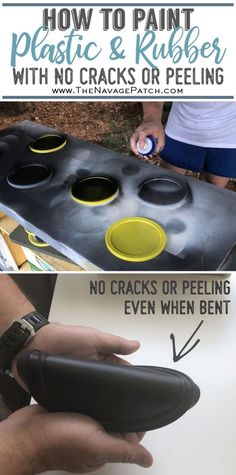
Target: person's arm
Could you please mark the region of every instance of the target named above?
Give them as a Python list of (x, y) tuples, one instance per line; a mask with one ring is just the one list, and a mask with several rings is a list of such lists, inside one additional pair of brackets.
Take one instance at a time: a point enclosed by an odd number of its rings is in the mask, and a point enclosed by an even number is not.
[(0, 454), (1, 466), (0, 473), (6, 475), (34, 475), (49, 470), (64, 470), (73, 473), (84, 473), (97, 470), (107, 463), (134, 463), (143, 467), (149, 467), (152, 463), (152, 455), (139, 443), (143, 434), (118, 434), (106, 433), (102, 426), (89, 417), (72, 413), (48, 413), (38, 406), (31, 406), (15, 412), (7, 419), (0, 423)]
[(142, 104), (143, 110), (143, 121), (135, 131), (132, 136), (130, 140), (130, 145), (132, 150), (136, 155), (138, 154), (137, 147), (137, 143), (138, 141), (142, 149), (145, 144), (145, 140), (148, 135), (152, 135), (157, 139), (157, 144), (156, 151), (159, 152), (164, 148), (165, 140), (164, 130), (161, 121), (164, 102), (145, 102)]
[[(32, 475), (47, 470), (64, 470), (73, 472), (91, 472), (109, 462), (135, 463), (144, 467), (151, 466), (152, 458), (149, 452), (139, 444), (142, 434), (107, 434), (101, 425), (89, 417), (78, 414), (55, 413), (50, 414), (38, 406), (24, 408), (15, 412), (7, 419), (0, 423), (0, 456), (2, 472), (6, 475)], [(138, 349), (139, 343), (135, 341), (131, 341), (86, 327), (61, 325), (57, 323), (43, 326), (25, 348), (37, 349), (51, 353), (64, 354), (98, 360), (104, 360), (120, 364), (127, 364), (122, 360), (116, 354), (129, 354)], [(11, 324), (12, 320), (23, 316), (34, 309), (8, 275), (1, 275), (0, 280), (0, 332), (4, 332)], [(20, 381), (17, 375), (15, 361), (13, 362), (12, 370), (16, 377)]]
[(11, 278), (8, 274), (2, 274), (0, 277), (0, 335), (10, 326), (11, 322), (15, 319), (20, 318), (29, 313), (35, 310), (32, 304), (27, 299), (18, 287)]
[[(27, 343), (24, 349), (35, 349), (51, 353), (103, 361), (121, 364), (128, 364), (123, 359), (118, 357), (117, 354), (126, 355), (133, 353), (139, 348), (140, 344), (136, 340), (132, 341), (87, 327), (63, 325), (58, 323), (51, 323), (50, 325), (46, 325), (38, 330), (32, 340)], [(35, 310), (31, 303), (25, 297), (8, 275), (0, 275), (0, 334), (2, 334), (11, 324), (15, 318), (20, 318), (26, 314)], [(23, 383), (18, 376), (16, 368), (16, 357), (12, 366), (12, 372), (20, 384), (24, 387)]]

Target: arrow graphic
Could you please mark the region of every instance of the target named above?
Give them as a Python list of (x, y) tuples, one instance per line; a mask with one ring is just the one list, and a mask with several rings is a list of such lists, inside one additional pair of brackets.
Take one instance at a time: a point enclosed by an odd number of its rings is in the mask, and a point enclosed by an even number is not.
[(174, 362), (178, 362), (178, 361), (189, 353), (197, 346), (200, 341), (200, 339), (197, 339), (190, 349), (185, 352), (183, 354), (183, 352), (190, 342), (194, 336), (200, 328), (204, 322), (204, 320), (202, 320), (195, 330), (191, 336), (179, 352), (180, 353), (176, 354), (176, 350), (175, 337), (173, 333), (170, 336), (171, 341), (172, 339), (173, 351), (173, 360)]

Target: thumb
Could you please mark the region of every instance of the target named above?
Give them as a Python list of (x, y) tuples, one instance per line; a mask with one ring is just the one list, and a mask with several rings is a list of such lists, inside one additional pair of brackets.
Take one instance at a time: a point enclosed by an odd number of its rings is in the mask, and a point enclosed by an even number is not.
[(139, 145), (141, 149), (144, 149), (146, 144), (146, 138), (148, 134), (148, 132), (143, 131), (141, 132), (140, 133), (139, 138), (138, 143), (139, 141)]
[(133, 353), (139, 349), (140, 345), (139, 341), (133, 340), (128, 340), (122, 337), (113, 335), (106, 333), (101, 332), (97, 333), (95, 342), (97, 351), (107, 354), (115, 353), (118, 354), (127, 355)]
[(104, 449), (99, 453), (104, 453), (104, 463), (127, 463), (136, 464), (142, 467), (149, 467), (152, 465), (153, 461), (152, 455), (142, 445), (115, 437), (110, 434), (104, 434), (104, 439), (102, 443), (104, 445)]

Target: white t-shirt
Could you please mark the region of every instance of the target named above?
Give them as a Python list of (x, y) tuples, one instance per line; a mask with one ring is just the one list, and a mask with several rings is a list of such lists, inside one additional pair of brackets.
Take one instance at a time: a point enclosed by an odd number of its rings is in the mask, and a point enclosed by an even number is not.
[(173, 139), (194, 145), (218, 148), (236, 148), (236, 102), (174, 102), (171, 109), (166, 127), (166, 134)]

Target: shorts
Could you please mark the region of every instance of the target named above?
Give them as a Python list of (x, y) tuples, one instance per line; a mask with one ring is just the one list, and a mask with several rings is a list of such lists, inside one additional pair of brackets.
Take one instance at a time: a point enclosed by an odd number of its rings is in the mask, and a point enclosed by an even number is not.
[(163, 160), (177, 167), (178, 167), (195, 172), (199, 172), (206, 171), (214, 175), (230, 178), (236, 178), (236, 149), (203, 147), (189, 144), (173, 139), (166, 135), (165, 147), (164, 148), (160, 155)]

